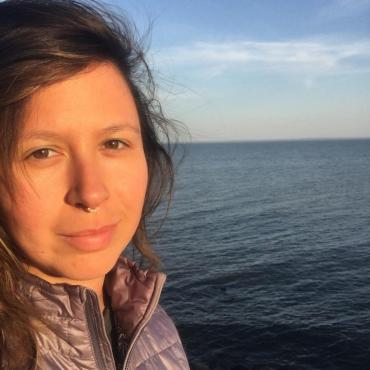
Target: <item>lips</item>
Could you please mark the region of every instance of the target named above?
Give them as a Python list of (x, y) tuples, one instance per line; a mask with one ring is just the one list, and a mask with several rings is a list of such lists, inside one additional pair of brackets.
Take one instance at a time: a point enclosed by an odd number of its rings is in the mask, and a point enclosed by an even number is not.
[(96, 229), (87, 229), (72, 233), (66, 233), (60, 234), (61, 238), (71, 246), (79, 250), (88, 252), (100, 250), (106, 248), (110, 242), (117, 227), (117, 223), (109, 225)]

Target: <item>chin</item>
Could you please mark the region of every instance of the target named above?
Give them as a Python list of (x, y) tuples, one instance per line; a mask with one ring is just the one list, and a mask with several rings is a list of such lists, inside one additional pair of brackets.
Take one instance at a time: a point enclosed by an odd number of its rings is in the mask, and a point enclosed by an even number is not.
[(90, 280), (94, 280), (104, 278), (107, 273), (113, 268), (124, 248), (120, 248), (119, 250), (113, 251), (110, 249), (93, 253), (82, 254), (78, 255), (60, 256), (58, 259), (58, 263), (48, 261), (48, 263), (30, 261), (30, 267), (29, 271), (33, 274), (38, 276), (52, 283), (65, 283), (75, 285), (84, 285)]
[(96, 279), (104, 277), (115, 265), (121, 253), (121, 251), (118, 253), (113, 253), (102, 255), (100, 253), (88, 255), (77, 258), (70, 264), (65, 266), (64, 268), (60, 269), (60, 277), (82, 282), (83, 281)]

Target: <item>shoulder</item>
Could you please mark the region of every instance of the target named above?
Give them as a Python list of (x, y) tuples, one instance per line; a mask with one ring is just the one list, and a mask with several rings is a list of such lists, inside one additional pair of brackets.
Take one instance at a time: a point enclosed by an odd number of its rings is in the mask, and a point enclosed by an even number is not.
[(160, 370), (164, 369), (177, 370), (185, 370), (189, 369), (187, 358), (179, 335), (174, 323), (162, 307), (158, 305), (148, 323), (142, 331), (131, 357), (130, 361), (133, 369), (143, 370), (146, 369), (155, 369)]

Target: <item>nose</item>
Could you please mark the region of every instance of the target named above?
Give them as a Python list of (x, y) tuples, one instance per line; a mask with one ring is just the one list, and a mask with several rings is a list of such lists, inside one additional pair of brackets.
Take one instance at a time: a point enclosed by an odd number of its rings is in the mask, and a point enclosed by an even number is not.
[(71, 180), (65, 199), (66, 203), (74, 207), (86, 209), (90, 208), (94, 209), (102, 205), (103, 202), (109, 198), (109, 193), (104, 181), (104, 177), (99, 169), (99, 165), (93, 161), (84, 161), (77, 164), (72, 165), (71, 174)]

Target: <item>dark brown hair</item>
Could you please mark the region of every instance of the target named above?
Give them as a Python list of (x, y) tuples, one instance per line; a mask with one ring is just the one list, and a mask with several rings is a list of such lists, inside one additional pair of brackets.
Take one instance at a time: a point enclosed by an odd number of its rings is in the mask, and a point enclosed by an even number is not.
[[(170, 153), (169, 134), (172, 127), (171, 122), (164, 117), (160, 104), (155, 96), (155, 87), (151, 73), (145, 60), (143, 48), (135, 36), (134, 28), (124, 16), (116, 13), (93, 0), (7, 0), (0, 3), (0, 173), (1, 189), (10, 193), (14, 185), (11, 168), (16, 151), (18, 139), (27, 104), (32, 96), (38, 89), (62, 80), (82, 71), (93, 63), (112, 62), (118, 67), (128, 84), (135, 101), (140, 120), (143, 144), (149, 171), (149, 181), (141, 220), (132, 240), (134, 247), (154, 266), (158, 265), (159, 259), (150, 247), (146, 223), (148, 216), (152, 214), (163, 198), (170, 198), (173, 182), (173, 167)], [(32, 310), (17, 291), (17, 283), (25, 272), (20, 263), (16, 246), (6, 231), (7, 221), (0, 208), (0, 360), (0, 364), (8, 369), (33, 368), (36, 363), (36, 349), (34, 337), (34, 330), (31, 324)]]

